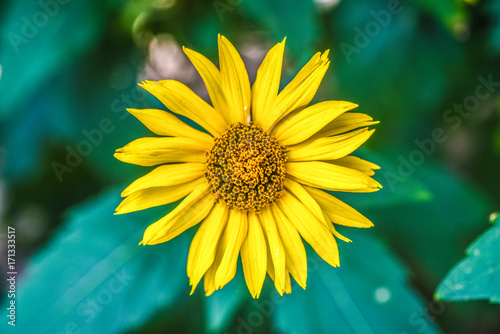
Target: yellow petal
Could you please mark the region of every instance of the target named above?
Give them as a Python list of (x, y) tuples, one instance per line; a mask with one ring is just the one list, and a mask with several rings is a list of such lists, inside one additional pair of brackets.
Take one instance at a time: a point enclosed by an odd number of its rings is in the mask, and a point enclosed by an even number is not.
[(117, 208), (115, 214), (123, 214), (163, 205), (174, 202), (186, 196), (194, 190), (197, 186), (207, 182), (205, 178), (201, 177), (186, 183), (184, 183), (172, 186), (163, 186), (145, 189), (134, 192), (124, 199)]
[[(336, 231), (331, 221), (328, 216), (326, 216), (323, 210), (318, 203), (309, 193), (302, 185), (288, 178), (285, 181), (285, 188), (299, 200), (309, 211), (315, 215), (315, 217), (328, 227), (329, 229), (334, 235), (342, 240), (350, 242), (350, 240), (346, 238)], [(293, 276), (293, 272), (291, 271)]]
[(301, 238), (295, 227), (291, 223), (284, 213), (281, 210), (278, 205), (273, 205), (271, 208), (278, 227), (278, 230), (282, 240), (286, 255), (286, 268), (291, 274), (300, 286), (304, 289), (306, 288), (307, 274), (307, 258), (306, 251)]
[(330, 137), (320, 138), (309, 143), (305, 143), (296, 147), (289, 147), (287, 154), (288, 161), (303, 161), (326, 160), (333, 160), (341, 158), (353, 152), (369, 139), (375, 130), (369, 130), (365, 128), (359, 130), (353, 131), (343, 134)]
[(263, 233), (261, 224), (255, 212), (251, 211), (248, 214), (248, 231), (247, 236), (241, 247), (241, 259), (246, 283), (253, 298), (259, 298), (266, 275), (267, 261), (267, 244)]
[(365, 217), (353, 208), (340, 200), (324, 191), (317, 189), (305, 186), (305, 188), (317, 202), (320, 206), (327, 217), (336, 224), (354, 227), (369, 227), (373, 226), (372, 222)]
[(164, 217), (148, 227), (144, 233), (142, 242), (143, 246), (147, 244), (152, 245), (168, 241), (177, 236), (189, 228), (197, 224), (208, 215), (214, 204), (214, 197), (210, 192), (210, 188), (208, 184), (203, 184), (197, 188), (182, 201), (177, 207)]
[(211, 106), (204, 101), (185, 85), (177, 81), (171, 80), (164, 80), (160, 81), (145, 81), (138, 85), (145, 89), (157, 98), (170, 110), (175, 113), (186, 117), (197, 123), (214, 136), (220, 135), (228, 126), (222, 115)]
[[(273, 281), (273, 283), (275, 279), (274, 266), (274, 265), (271, 258), (271, 254), (269, 248), (267, 248), (267, 272), (269, 276)], [(281, 288), (276, 290), (282, 295), (282, 290), (284, 289)]]
[(367, 175), (371, 176), (375, 174), (374, 170), (380, 169), (379, 166), (366, 160), (353, 156), (346, 156), (337, 160), (327, 161), (337, 165), (355, 169), (366, 174)]
[(227, 114), (231, 110), (227, 107), (227, 103), (221, 84), (221, 76), (219, 71), (215, 65), (211, 61), (201, 54), (193, 50), (183, 47), (185, 53), (191, 61), (197, 70), (205, 84), (206, 87), (214, 108), (222, 114), (227, 123), (231, 121)]
[(173, 186), (192, 181), (199, 178), (204, 175), (205, 169), (205, 165), (200, 163), (183, 163), (181, 164), (172, 164), (159, 166), (149, 173), (135, 181), (122, 192), (122, 197), (127, 196), (137, 191), (149, 188), (158, 187), (164, 187)]
[(285, 288), (284, 293), (289, 294), (291, 294), (292, 290), (290, 275), (289, 271), (287, 270), (286, 269), (285, 278)]
[(339, 233), (335, 228), (332, 222), (328, 218), (328, 226), (333, 235), (341, 240), (345, 242), (352, 242), (351, 240), (344, 236)]
[(214, 265), (217, 264), (217, 270), (215, 274), (215, 283), (216, 289), (220, 289), (230, 281), (236, 275), (237, 261), (242, 244), (246, 237), (248, 229), (248, 223), (247, 212), (240, 210), (233, 209), (229, 211), (229, 219), (223, 234), (222, 240), (218, 246), (216, 258)]
[(152, 166), (160, 164), (176, 162), (206, 162), (205, 152), (211, 149), (208, 143), (190, 138), (176, 137), (168, 137), (152, 138), (148, 137), (146, 138), (140, 138), (133, 141), (122, 148), (116, 150), (114, 157), (121, 161), (128, 163), (144, 166)]
[(285, 284), (286, 256), (284, 247), (281, 240), (271, 208), (268, 206), (263, 208), (259, 214), (260, 221), (263, 227), (264, 233), (267, 239), (270, 258), (274, 268), (274, 280), (277, 291), (281, 294), (285, 291)]
[(250, 113), (251, 93), (249, 78), (244, 64), (239, 54), (232, 44), (223, 36), (218, 36), (220, 70), (221, 76), (221, 84), (227, 100), (229, 111), (228, 109), (229, 124), (239, 122), (246, 123)]
[[(219, 289), (232, 279), (236, 272), (236, 265), (239, 251), (244, 240), (248, 229), (248, 221), (247, 214), (239, 210), (234, 210), (229, 210), (229, 216), (228, 221), (218, 245), (217, 248), (215, 259), (211, 267), (206, 272), (204, 280), (204, 285), (206, 296), (210, 296), (214, 291)], [(227, 282), (221, 285), (220, 284), (227, 280)]]
[(252, 117), (254, 122), (258, 125), (264, 124), (271, 115), (275, 100), (277, 97), (279, 89), (285, 44), (286, 38), (282, 42), (275, 45), (267, 54), (257, 72), (257, 75), (252, 90)]
[(300, 85), (301, 82), (306, 78), (319, 66), (323, 61), (328, 60), (328, 55), (329, 51), (328, 49), (325, 53), (317, 52), (300, 70), (297, 74), (288, 85), (290, 85), (289, 90)]
[(283, 212), (298, 231), (305, 241), (309, 243), (316, 253), (328, 263), (334, 267), (339, 266), (339, 257), (337, 245), (335, 239), (325, 224), (319, 221), (303, 204), (287, 191), (285, 189), (283, 196), (277, 202)]
[(355, 129), (372, 125), (380, 123), (377, 121), (373, 121), (372, 117), (365, 114), (359, 113), (352, 113), (348, 112), (341, 115), (329, 123), (313, 136), (312, 135), (311, 139), (319, 139), (317, 138), (332, 136), (351, 131)]
[(195, 129), (191, 127), (172, 114), (166, 111), (157, 109), (133, 109), (129, 108), (128, 111), (137, 118), (149, 129), (156, 134), (164, 136), (185, 137), (192, 138), (207, 143), (207, 145), (212, 146), (214, 142), (212, 137), (208, 134)]
[(315, 104), (304, 109), (299, 112), (285, 121), (278, 123), (273, 130), (273, 135), (281, 144), (286, 146), (300, 143), (307, 139), (317, 132), (341, 114), (357, 107), (358, 105), (350, 102), (340, 101), (326, 101)]
[(300, 183), (296, 182), (289, 178), (286, 178), (284, 184), (285, 188), (307, 207), (316, 218), (326, 224), (327, 223), (324, 217), (323, 212), (318, 204), (315, 200), (304, 188)]
[[(291, 293), (291, 283), (289, 270), (285, 269), (285, 285), (278, 288), (275, 283), (275, 286), (280, 296), (283, 296), (283, 293), (287, 293), (287, 294)], [(268, 251), (268, 259), (267, 264), (268, 262), (267, 270), (269, 277), (275, 282), (274, 267), (272, 263), (271, 256), (269, 250)]]
[(322, 55), (316, 54), (303, 68), (295, 77), (279, 94), (275, 102), (272, 115), (267, 122), (263, 124), (263, 129), (270, 131), (275, 124), (286, 115), (294, 111), (294, 110), (306, 107), (310, 102), (314, 96), (329, 66), (328, 51)]
[(206, 296), (210, 296), (214, 292), (216, 291), (215, 279), (215, 275), (218, 265), (215, 261), (217, 261), (217, 256), (213, 264), (210, 267), (206, 272), (205, 276), (204, 277), (204, 288)]
[(363, 173), (349, 168), (322, 162), (313, 161), (311, 162), (294, 162), (286, 163), (286, 168), (287, 174), (291, 176), (297, 181), (305, 185), (335, 191), (358, 192), (371, 192), (379, 190), (382, 186), (375, 180)]
[(222, 232), (227, 222), (228, 212), (226, 204), (216, 203), (210, 213), (201, 224), (191, 243), (187, 265), (187, 274), (190, 280), (190, 284), (192, 287), (191, 294), (195, 291), (196, 287), (203, 276), (214, 261), (218, 242)]
[(267, 247), (267, 272), (272, 281), (275, 282), (275, 287), (278, 293), (282, 296), (285, 289), (285, 286), (281, 283), (276, 283), (275, 276), (275, 270), (270, 250)]

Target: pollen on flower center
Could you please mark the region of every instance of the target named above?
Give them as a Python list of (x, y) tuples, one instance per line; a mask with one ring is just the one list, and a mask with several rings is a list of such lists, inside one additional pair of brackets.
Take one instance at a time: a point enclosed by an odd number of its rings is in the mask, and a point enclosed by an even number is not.
[(284, 152), (285, 148), (261, 128), (251, 123), (245, 125), (241, 123), (234, 123), (219, 137), (215, 139), (215, 143), (211, 150), (207, 152), (206, 175), (213, 193), (217, 200), (225, 202), (231, 208), (236, 208), (242, 210), (257, 210), (272, 203), (281, 196), (286, 173), (285, 168), (286, 157)]

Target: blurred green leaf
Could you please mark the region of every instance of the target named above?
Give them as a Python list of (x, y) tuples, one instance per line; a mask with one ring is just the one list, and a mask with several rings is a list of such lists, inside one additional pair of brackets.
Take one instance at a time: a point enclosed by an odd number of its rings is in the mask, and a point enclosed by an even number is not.
[[(113, 216), (114, 208), (119, 204), (119, 191), (111, 190), (69, 212), (67, 224), (56, 233), (50, 242), (33, 257), (17, 287), (16, 304), (18, 317), (15, 329), (17, 333), (59, 333), (71, 330), (83, 333), (121, 333), (137, 328), (150, 319), (156, 311), (173, 306), (177, 298), (187, 293), (188, 284), (185, 272), (187, 241), (186, 237), (180, 237), (172, 242), (152, 247), (143, 247), (138, 245), (144, 230), (151, 218), (143, 213)], [(11, 328), (6, 321), (2, 321), (2, 328)]]
[(394, 206), (419, 202), (428, 202), (433, 200), (434, 195), (427, 185), (419, 177), (403, 178), (400, 176), (399, 165), (390, 159), (386, 154), (378, 154), (365, 149), (359, 149), (352, 155), (357, 156), (379, 165), (381, 169), (375, 171), (374, 178), (382, 184), (383, 188), (377, 192), (360, 194), (352, 193), (348, 193), (330, 192), (332, 195), (353, 203), (354, 207), (360, 210), (388, 208), (389, 209)]
[(484, 11), (484, 15), (488, 16), (492, 22), (492, 26), (489, 32), (490, 36), (489, 37), (488, 50), (492, 51), (497, 54), (500, 53), (500, 1), (498, 0), (487, 1)]
[[(468, 29), (465, 24), (468, 24), (468, 14), (465, 7), (465, 0), (443, 0), (439, 1), (425, 0), (417, 0), (414, 2), (435, 17), (443, 27), (447, 28), (451, 32), (458, 33), (457, 29)], [(468, 0), (468, 2), (472, 2), (474, 0)]]
[(404, 267), (380, 242), (374, 239), (369, 230), (352, 232), (353, 243), (340, 245), (341, 267), (332, 268), (316, 255), (308, 257), (309, 266), (308, 283), (305, 291), (298, 287), (294, 287), (292, 294), (276, 299), (275, 305), (258, 300), (255, 304), (260, 304), (263, 310), (265, 303), (268, 309), (276, 309), (273, 327), (281, 333), (326, 333), (330, 332), (347, 333), (438, 333), (437, 327), (431, 321), (435, 315), (426, 313), (430, 308), (415, 293), (409, 285)]
[[(135, 79), (136, 65), (127, 44), (116, 40), (102, 42), (103, 37), (110, 36), (103, 33), (107, 19), (121, 0), (70, 2), (48, 0), (36, 2), (18, 1), (10, 3), (3, 15), (5, 19), (0, 24), (6, 33), (2, 43), (0, 57), (1, 74), (0, 89), (6, 93), (0, 95), (0, 133), (0, 140), (6, 150), (9, 163), (5, 167), (5, 174), (11, 181), (18, 181), (27, 176), (39, 175), (44, 168), (52, 170), (53, 180), (61, 182), (76, 169), (80, 167), (80, 163), (68, 164), (69, 151), (77, 152), (76, 160), (86, 162), (103, 181), (124, 180), (120, 171), (128, 169), (117, 163), (112, 156), (115, 149), (127, 143), (132, 137), (131, 129), (140, 128), (126, 112), (125, 107), (138, 107), (144, 96), (137, 99)], [(26, 27), (46, 18), (46, 22), (34, 27), (32, 35), (18, 45), (13, 43), (13, 35), (26, 34)], [(48, 161), (46, 152), (53, 149), (66, 153), (53, 161)], [(112, 121), (108, 132), (104, 133), (100, 130), (101, 122), (107, 120)], [(66, 166), (66, 172), (58, 177), (53, 163)], [(103, 53), (102, 47), (113, 48), (113, 52)], [(93, 140), (89, 141), (89, 135), (93, 133)]]
[(36, 1), (21, 0), (12, 2), (6, 7), (0, 25), (3, 35), (1, 46), (0, 62), (2, 69), (0, 84), (0, 91), (8, 91), (10, 94), (2, 94), (0, 110), (0, 119), (4, 119), (8, 116), (23, 109), (40, 87), (47, 84), (53, 75), (74, 65), (75, 59), (87, 52), (96, 42), (109, 14), (110, 9), (116, 4), (117, 0), (107, 1)]
[[(5, 168), (5, 174), (12, 179), (19, 179), (28, 174), (32, 175), (41, 171), (41, 166), (50, 169), (55, 182), (63, 182), (83, 163), (88, 163), (95, 174), (105, 181), (125, 181), (123, 171), (129, 171), (134, 168), (118, 162), (113, 156), (114, 151), (148, 130), (126, 111), (126, 107), (139, 107), (146, 96), (142, 88), (138, 87), (134, 79), (136, 68), (132, 65), (126, 65), (117, 61), (116, 56), (111, 65), (97, 59), (97, 52), (90, 61), (93, 65), (92, 69), (77, 67), (63, 74), (58, 72), (47, 86), (40, 87), (38, 92), (24, 111), (9, 117), (9, 126), (5, 126), (0, 133), (0, 137), (4, 143), (10, 163)], [(61, 147), (62, 155), (53, 161), (44, 161), (46, 150), (41, 148)], [(108, 81), (121, 68), (120, 88)], [(54, 168), (54, 163), (58, 164), (58, 168)]]
[(404, 2), (395, 10), (389, 11), (387, 1), (343, 1), (329, 14), (328, 29), (336, 42), (332, 48), (332, 57), (333, 81), (337, 83), (336, 95), (338, 99), (352, 101), (360, 105), (359, 111), (368, 114), (381, 122), (374, 140), (387, 146), (393, 146), (417, 138), (428, 129), (429, 123), (436, 111), (440, 111), (441, 104), (448, 93), (447, 89), (455, 84), (453, 71), (466, 69), (462, 48), (454, 39), (445, 34), (421, 27), (419, 20), (419, 10), (412, 3)]
[(222, 289), (215, 292), (210, 297), (204, 297), (203, 301), (206, 307), (205, 310), (205, 328), (208, 332), (215, 333), (219, 333), (228, 328), (239, 310), (252, 299), (248, 291), (243, 275), (241, 264), (240, 264), (235, 278)]
[(467, 257), (459, 262), (447, 275), (440, 284), (437, 289), (435, 295), (436, 299), (448, 301), (464, 301), (482, 299), (488, 299), (492, 303), (500, 303), (500, 219), (496, 218), (493, 227), (490, 228), (477, 239), (467, 248), (466, 253)]
[[(450, 266), (460, 258), (464, 248), (470, 241), (473, 236), (480, 231), (482, 225), (489, 213), (491, 204), (485, 197), (473, 187), (462, 180), (452, 171), (432, 161), (426, 161), (423, 165), (413, 166), (413, 170), (400, 169), (408, 174), (395, 174), (400, 178), (395, 186), (396, 193), (407, 182), (412, 179), (420, 180), (433, 195), (432, 200), (426, 201), (402, 203), (386, 208), (367, 205), (365, 210), (364, 203), (352, 203), (353, 195), (344, 197), (375, 224), (375, 229), (380, 233), (414, 266), (423, 286), (432, 289), (446, 273), (446, 265)], [(394, 161), (398, 161), (398, 157), (394, 157)]]
[(288, 0), (277, 0), (275, 1), (241, 1), (241, 10), (245, 15), (254, 19), (271, 34), (272, 38), (275, 42), (281, 41), (285, 37), (287, 37), (287, 47), (301, 62), (309, 59), (313, 54), (317, 52), (315, 45), (320, 38), (319, 33), (320, 33), (318, 17), (313, 1)]

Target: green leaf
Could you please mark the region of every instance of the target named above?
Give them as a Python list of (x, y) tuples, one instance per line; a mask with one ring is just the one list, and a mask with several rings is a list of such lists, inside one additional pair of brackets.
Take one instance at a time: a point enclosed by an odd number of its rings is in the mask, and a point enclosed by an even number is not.
[(292, 294), (281, 297), (272, 296), (267, 300), (256, 301), (256, 308), (272, 314), (275, 329), (281, 333), (325, 333), (329, 332), (348, 333), (438, 333), (437, 327), (430, 321), (432, 315), (425, 312), (430, 309), (409, 285), (404, 267), (381, 243), (373, 238), (369, 231), (352, 233), (353, 243), (340, 245), (341, 267), (332, 268), (316, 255), (309, 255), (308, 261), (309, 269), (307, 287), (305, 291), (294, 285)]
[(348, 202), (354, 203), (355, 208), (362, 211), (367, 209), (382, 208), (390, 209), (392, 207), (399, 205), (432, 201), (434, 197), (433, 193), (420, 177), (415, 176), (410, 178), (402, 178), (400, 175), (400, 166), (386, 155), (381, 155), (365, 149), (359, 149), (352, 155), (362, 158), (379, 165), (381, 169), (375, 171), (374, 178), (382, 184), (383, 188), (376, 192), (372, 193), (365, 193), (359, 194), (351, 193), (329, 192), (333, 195)]
[[(168, 310), (181, 295), (188, 293), (188, 284), (185, 272), (187, 256), (187, 237), (179, 237), (168, 243), (152, 247), (137, 246), (147, 225), (152, 222), (150, 216), (140, 213), (114, 216), (113, 212), (119, 201), (119, 191), (111, 190), (71, 211), (64, 227), (60, 229), (50, 242), (33, 257), (16, 288), (16, 333), (58, 333), (71, 331), (85, 333), (121, 333), (138, 328), (160, 309)], [(2, 321), (2, 328), (10, 327), (6, 321)]]
[[(469, 20), (468, 15), (465, 9), (464, 1), (458, 0), (443, 0), (439, 1), (425, 0), (417, 0), (414, 2), (435, 17), (443, 27), (454, 33), (460, 33), (460, 29), (468, 29), (467, 25)], [(468, 0), (469, 3), (476, 0)]]
[[(81, 163), (88, 165), (106, 182), (113, 180), (123, 181), (124, 164), (117, 164), (113, 154), (114, 150), (132, 139), (133, 129), (145, 128), (125, 111), (125, 107), (138, 107), (145, 95), (135, 82), (134, 74), (137, 70), (136, 58), (129, 50), (130, 44), (120, 43), (119, 30), (105, 30), (106, 19), (120, 0), (76, 2), (46, 0), (33, 2), (21, 0), (7, 4), (0, 26), (7, 36), (0, 43), (0, 89), (5, 93), (0, 96), (0, 140), (5, 147), (10, 163), (4, 167), (8, 178), (18, 182), (35, 175), (39, 175), (49, 170), (55, 180), (62, 182), (76, 169), (81, 168)], [(44, 26), (35, 27), (37, 32), (24, 43), (12, 46), (11, 36), (26, 34), (26, 27), (47, 15), (51, 16)], [(53, 166), (54, 162), (65, 166), (65, 172), (58, 174)], [(47, 151), (61, 151), (61, 157), (48, 157)], [(101, 122), (112, 121), (105, 133), (101, 130)], [(113, 52), (102, 52), (103, 46), (113, 49)]]
[(484, 4), (484, 9), (483, 13), (488, 16), (489, 20), (493, 23), (491, 25), (491, 29), (489, 32), (489, 40), (487, 46), (496, 54), (500, 53), (500, 1), (496, 0), (495, 1), (491, 1)]
[(215, 292), (210, 297), (204, 297), (205, 311), (205, 328), (208, 332), (215, 333), (219, 333), (226, 329), (230, 325), (238, 310), (242, 308), (244, 304), (249, 302), (252, 299), (248, 291), (243, 275), (241, 263), (239, 264), (237, 273), (235, 278), (222, 289)]
[(420, 12), (416, 6), (408, 2), (401, 2), (394, 14), (390, 12), (387, 1), (368, 1), (342, 1), (329, 15), (329, 29), (336, 43), (332, 46), (332, 72), (335, 76), (333, 80), (338, 83), (336, 94), (341, 99), (358, 103), (360, 107), (359, 111), (368, 114), (381, 122), (379, 128), (384, 130), (377, 133), (371, 140), (384, 143), (383, 147), (408, 143), (408, 139), (419, 138), (427, 129), (432, 113), (441, 108), (441, 104), (449, 90), (455, 83), (452, 78), (459, 75), (454, 73), (456, 68), (467, 68), (462, 49), (449, 35), (432, 32), (420, 28), (418, 19)]
[(437, 289), (435, 295), (436, 299), (448, 301), (463, 301), (483, 299), (487, 299), (492, 303), (500, 303), (500, 219), (496, 217), (494, 226), (490, 228), (471, 244), (466, 251), (467, 257), (459, 262), (447, 275), (440, 284)]
[[(342, 197), (372, 221), (375, 227), (404, 258), (407, 262), (417, 269), (416, 274), (424, 288), (432, 290), (446, 273), (446, 268), (454, 264), (461, 256), (464, 248), (470, 241), (471, 236), (478, 235), (484, 220), (489, 215), (491, 205), (484, 195), (458, 176), (452, 171), (431, 160), (419, 166), (411, 165), (410, 169), (401, 168), (397, 174), (400, 178), (395, 185), (395, 192), (402, 191), (411, 180), (419, 180), (433, 195), (430, 200), (409, 202), (386, 207), (378, 207), (355, 202), (355, 194)], [(408, 160), (408, 155), (404, 154), (404, 159)], [(393, 161), (398, 161), (397, 157), (393, 157)]]
[(24, 108), (39, 88), (47, 84), (52, 75), (64, 69), (70, 68), (75, 59), (88, 51), (97, 40), (112, 7), (116, 1), (33, 1), (22, 0), (11, 2), (3, 14), (4, 18), (0, 23), (1, 30), (5, 33), (0, 44), (0, 63), (2, 67), (0, 90), (10, 92), (2, 95), (2, 102), (0, 108), (0, 120)]
[(320, 33), (318, 15), (314, 5), (313, 1), (286, 0), (278, 0), (276, 1), (241, 1), (241, 8), (245, 15), (252, 18), (264, 27), (269, 31), (274, 41), (281, 41), (286, 35), (287, 39), (286, 43), (288, 49), (301, 61), (306, 61), (317, 51), (314, 45), (319, 39)]

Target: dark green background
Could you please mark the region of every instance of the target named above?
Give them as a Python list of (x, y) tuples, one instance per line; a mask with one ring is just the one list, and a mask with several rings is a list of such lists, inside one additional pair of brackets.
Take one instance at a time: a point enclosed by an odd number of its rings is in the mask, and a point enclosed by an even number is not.
[[(9, 327), (3, 310), (0, 328), (19, 333), (162, 333), (198, 332), (260, 333), (275, 332), (318, 333), (496, 333), (500, 331), (500, 306), (483, 301), (439, 302), (432, 300), (437, 286), (464, 255), (466, 247), (489, 227), (489, 215), (500, 208), (500, 155), (500, 1), (378, 1), (220, 0), (212, 1), (80, 0), (12, 1), (0, 3), (1, 46), (0, 51), (0, 209), (2, 248), (0, 255), (5, 258), (7, 225), (16, 227), (17, 293), (17, 327)], [(148, 170), (124, 164), (111, 157), (115, 149), (149, 132), (124, 109), (128, 107), (160, 107), (159, 103), (135, 86), (139, 80), (175, 79), (185, 83), (205, 98), (206, 92), (192, 66), (177, 48), (183, 45), (199, 51), (217, 63), (217, 33), (228, 37), (244, 57), (251, 80), (266, 51), (287, 36), (282, 83), (286, 84), (315, 52), (330, 49), (331, 66), (314, 101), (345, 100), (360, 104), (357, 110), (381, 121), (374, 135), (358, 154), (382, 166), (376, 177), (385, 189), (373, 194), (338, 194), (373, 221), (376, 227), (368, 230), (339, 229), (354, 242), (340, 245), (342, 267), (335, 269), (328, 267), (309, 248), (310, 272), (306, 292), (295, 286), (292, 295), (277, 299), (269, 278), (259, 301), (251, 300), (239, 266), (237, 277), (221, 291), (206, 299), (201, 288), (191, 297), (185, 268), (189, 241), (196, 228), (167, 244), (150, 247), (136, 247), (146, 226), (170, 210), (170, 206), (122, 216), (113, 216), (121, 188)], [(496, 228), (487, 235), (485, 269), (498, 268), (464, 297), (449, 293), (449, 300), (484, 299), (497, 303), (500, 292), (499, 256), (500, 242)], [(1, 261), (2, 272), (7, 272), (5, 260)]]

